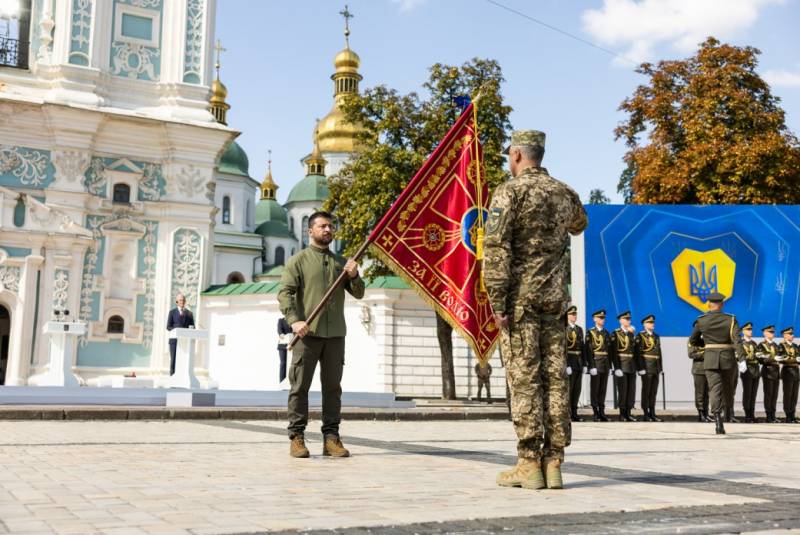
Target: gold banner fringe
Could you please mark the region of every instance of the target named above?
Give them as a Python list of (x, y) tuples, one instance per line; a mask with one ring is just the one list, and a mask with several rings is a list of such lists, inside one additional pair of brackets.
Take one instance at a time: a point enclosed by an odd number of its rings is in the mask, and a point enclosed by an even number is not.
[(387, 265), (391, 270), (417, 292), (419, 296), (441, 316), (455, 331), (459, 333), (462, 337), (472, 349), (478, 361), (482, 364), (487, 364), (499, 340), (499, 336), (494, 341), (485, 353), (481, 352), (474, 341), (463, 327), (451, 317), (447, 309), (428, 295), (418, 281), (409, 275), (402, 266), (378, 246), (373, 243), (369, 247), (371, 252)]

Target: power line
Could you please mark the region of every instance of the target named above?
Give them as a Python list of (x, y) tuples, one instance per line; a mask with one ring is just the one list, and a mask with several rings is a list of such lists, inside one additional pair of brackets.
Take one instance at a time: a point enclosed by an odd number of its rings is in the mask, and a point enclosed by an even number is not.
[(569, 38), (596, 49), (628, 63), (632, 65), (639, 65), (625, 57), (620, 55), (613, 51), (605, 48), (594, 43), (531, 16), (494, 0), (484, 0), (488, 3), (529, 20), (539, 25), (563, 35)]

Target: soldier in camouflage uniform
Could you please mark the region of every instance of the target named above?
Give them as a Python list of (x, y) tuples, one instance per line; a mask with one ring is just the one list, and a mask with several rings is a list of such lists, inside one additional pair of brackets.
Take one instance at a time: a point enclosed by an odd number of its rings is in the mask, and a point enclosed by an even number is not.
[(776, 414), (776, 406), (780, 381), (780, 371), (777, 357), (780, 353), (780, 348), (775, 338), (775, 329), (773, 325), (769, 325), (761, 329), (764, 339), (759, 345), (756, 356), (762, 366), (761, 371), (761, 375), (763, 383), (763, 402), (765, 410), (767, 423), (777, 423)]
[(485, 284), (501, 335), (500, 342), (510, 385), (513, 423), (518, 439), (518, 463), (513, 469), (500, 473), (497, 478), (498, 485), (531, 488), (562, 488), (561, 466), (565, 448), (572, 441), (566, 370), (565, 333), (565, 316), (568, 300), (567, 286), (568, 266), (566, 254), (570, 234), (577, 235), (586, 228), (588, 220), (578, 195), (567, 185), (551, 177), (541, 165), (544, 150), (545, 134), (537, 131), (514, 131), (510, 146), (507, 150), (512, 178), (497, 188), (491, 201), (486, 229), (484, 275)]
[(490, 405), (493, 401), (492, 400), (490, 386), (490, 379), (492, 372), (492, 367), (488, 362), (484, 363), (479, 362), (475, 365), (474, 369), (477, 380), (477, 400), (482, 402), (482, 390), (484, 387), (486, 391), (487, 401)]
[(621, 326), (611, 333), (611, 356), (614, 369), (614, 382), (617, 393), (620, 421), (632, 422), (636, 421), (631, 412), (635, 405), (637, 363), (634, 357), (635, 336), (631, 324), (631, 311), (625, 311), (617, 316)]
[(567, 327), (566, 332), (567, 354), (567, 373), (569, 377), (569, 381), (570, 393), (569, 393), (571, 417), (572, 421), (576, 422), (583, 421), (578, 412), (578, 405), (582, 387), (583, 370), (587, 370), (584, 347), (585, 347), (583, 330), (580, 326), (576, 324), (577, 318), (577, 307), (571, 305), (567, 311)]
[(800, 383), (800, 377), (798, 365), (798, 347), (794, 342), (793, 327), (789, 327), (781, 330), (784, 340), (781, 344), (781, 350), (778, 359), (781, 364), (781, 374), (783, 393), (783, 406), (786, 417), (785, 423), (797, 423), (795, 415), (796, 407), (798, 399), (798, 386)]
[(708, 422), (712, 421), (708, 415), (709, 408), (708, 385), (705, 374), (704, 363), (704, 348), (701, 346), (693, 346), (690, 341), (688, 344), (688, 356), (692, 361), (691, 373), (693, 378), (695, 406), (698, 412), (697, 422)]
[(739, 357), (739, 371), (741, 376), (743, 388), (743, 397), (742, 402), (746, 423), (755, 423), (757, 420), (755, 416), (755, 403), (757, 395), (760, 372), (759, 365), (756, 355), (758, 349), (758, 345), (752, 337), (752, 322), (747, 322), (742, 327), (743, 340)]
[(694, 328), (689, 340), (692, 346), (704, 346), (704, 367), (709, 386), (711, 410), (714, 415), (717, 434), (725, 434), (723, 422), (723, 414), (726, 404), (730, 398), (728, 390), (734, 385), (730, 375), (737, 373), (736, 355), (741, 352), (739, 346), (741, 342), (739, 326), (735, 316), (722, 312), (725, 296), (717, 292), (713, 292), (708, 297), (709, 312), (697, 318)]

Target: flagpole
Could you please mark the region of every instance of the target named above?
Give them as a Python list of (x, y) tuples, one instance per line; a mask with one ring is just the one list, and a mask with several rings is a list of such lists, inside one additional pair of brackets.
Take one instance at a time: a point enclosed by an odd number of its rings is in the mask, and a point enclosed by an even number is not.
[(475, 181), (476, 185), (478, 210), (476, 244), (476, 262), (478, 262), (480, 272), (479, 279), (480, 289), (485, 292), (485, 286), (483, 276), (484, 242), (485, 238), (483, 204), (483, 189), (481, 171), (481, 163), (479, 147), (478, 119), (477, 112), (477, 103), (483, 95), (483, 85), (478, 91), (478, 93), (472, 102), (473, 128), (474, 141), (473, 145), (475, 154), (473, 159), (475, 163)]
[[(324, 309), (336, 290), (349, 278), (349, 274), (343, 270), (333, 284), (324, 295), (318, 304), (304, 321), (309, 325), (319, 316)], [(351, 259), (357, 262), (363, 256), (371, 242), (368, 238), (356, 252)], [(295, 333), (287, 347), (288, 350), (292, 350), (301, 337)]]

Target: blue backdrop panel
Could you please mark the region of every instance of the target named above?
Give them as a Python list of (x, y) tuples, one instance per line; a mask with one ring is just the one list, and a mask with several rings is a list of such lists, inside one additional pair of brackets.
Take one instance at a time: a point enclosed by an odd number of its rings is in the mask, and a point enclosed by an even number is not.
[(766, 206), (736, 205), (714, 206), (672, 205), (586, 205), (590, 223), (585, 233), (586, 291), (586, 323), (592, 325), (589, 313), (605, 307), (609, 315), (608, 327), (616, 324), (615, 315), (630, 308), (636, 327), (640, 328), (639, 320), (649, 313), (656, 314), (656, 331), (665, 336), (689, 336), (694, 318), (703, 312), (707, 293), (716, 289), (730, 296), (725, 306), (726, 311), (736, 314), (740, 324), (750, 320), (755, 324), (754, 334), (759, 337), (761, 326), (774, 323), (778, 329), (791, 325), (800, 326), (800, 206)]

